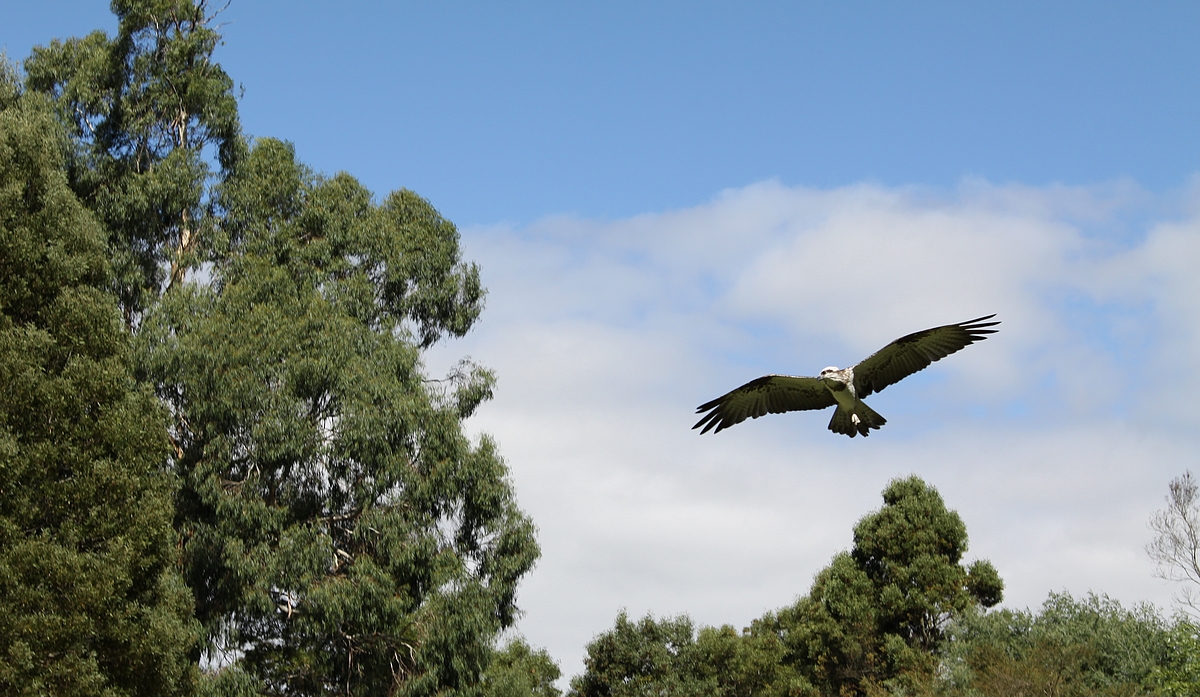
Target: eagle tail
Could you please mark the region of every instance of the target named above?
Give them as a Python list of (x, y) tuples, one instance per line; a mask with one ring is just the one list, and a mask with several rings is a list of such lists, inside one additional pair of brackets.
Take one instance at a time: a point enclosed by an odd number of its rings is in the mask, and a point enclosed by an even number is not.
[(852, 438), (860, 434), (864, 437), (868, 437), (870, 429), (878, 429), (886, 423), (886, 419), (872, 409), (862, 401), (857, 401), (853, 410), (847, 410), (839, 405), (833, 415), (828, 427), (832, 432), (845, 435)]

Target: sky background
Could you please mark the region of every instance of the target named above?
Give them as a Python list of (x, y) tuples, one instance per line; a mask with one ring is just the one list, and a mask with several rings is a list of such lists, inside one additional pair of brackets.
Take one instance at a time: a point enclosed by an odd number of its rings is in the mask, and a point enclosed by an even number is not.
[[(585, 645), (625, 608), (631, 616), (689, 613), (698, 623), (742, 625), (805, 594), (814, 574), (851, 543), (854, 522), (881, 504), (879, 493), (891, 478), (916, 473), (937, 488), (968, 525), (971, 558), (990, 558), (1006, 582), (1006, 607), (1038, 607), (1050, 591), (1097, 592), (1170, 610), (1173, 587), (1156, 577), (1143, 549), (1171, 478), (1197, 466), (1200, 445), (1200, 87), (1200, 5), (1191, 2), (823, 3), (610, 2), (606, 3), (317, 3), (235, 0), (219, 17), (226, 40), (216, 56), (240, 88), (244, 130), (292, 141), (300, 158), (320, 172), (349, 171), (380, 195), (402, 186), (419, 192), (460, 227), (465, 258), (479, 263), (490, 294), (484, 317), (465, 339), (436, 346), (426, 364), (440, 375), (466, 354), (498, 372), (497, 397), (467, 423), (471, 433), (492, 433), (509, 463), (519, 502), (539, 526), (543, 557), (521, 588), (519, 632), (554, 655), (568, 677), (581, 671)], [(714, 435), (692, 431), (695, 406), (763, 373), (814, 374), (826, 365), (851, 365), (903, 333), (996, 312), (1000, 333), (867, 400), (889, 423), (866, 440), (826, 432), (829, 411), (772, 416)], [(0, 45), (18, 61), (37, 43), (117, 26), (105, 3), (46, 1), (5, 7)]]

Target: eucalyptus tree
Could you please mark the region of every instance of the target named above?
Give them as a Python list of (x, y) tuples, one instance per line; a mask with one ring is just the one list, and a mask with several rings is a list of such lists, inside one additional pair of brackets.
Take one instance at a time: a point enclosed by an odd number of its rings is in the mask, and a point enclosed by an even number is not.
[(633, 623), (623, 611), (617, 618), (613, 629), (603, 633), (588, 645), (584, 673), (571, 681), (571, 697), (639, 697), (643, 695), (660, 695), (666, 697), (805, 697), (817, 694), (814, 688), (789, 665), (783, 662), (785, 647), (773, 633), (749, 629), (739, 632), (731, 626), (695, 628), (688, 616), (656, 619), (649, 615)]
[(298, 163), (290, 146), (267, 138), (251, 144), (241, 134), (232, 81), (212, 58), (219, 40), (213, 9), (203, 0), (113, 0), (119, 24), (115, 38), (100, 32), (38, 48), (25, 63), (27, 87), (50, 98), (72, 142), (65, 163), (69, 185), (106, 235), (114, 290), (133, 340), (136, 377), (155, 391), (168, 414), (170, 448), (161, 462), (175, 483), (174, 529), (204, 640), (192, 659), (205, 669), (207, 692), (294, 694), (428, 694), (476, 690), (498, 632), (514, 622), (516, 586), (538, 555), (532, 524), (516, 506), (505, 466), (490, 438), (468, 439), (461, 424), (492, 393), (492, 373), (466, 362), (444, 380), (429, 379), (422, 353), (439, 340), (464, 335), (484, 305), (477, 267), (462, 262), (456, 228), (421, 197), (402, 189), (378, 201), (351, 176), (319, 177)]
[(1149, 603), (1127, 608), (1107, 596), (1090, 594), (1079, 600), (1066, 593), (1051, 593), (1039, 611), (1003, 610), (985, 614), (967, 613), (957, 618), (951, 628), (951, 640), (944, 645), (942, 687), (945, 693), (994, 696), (1021, 694), (1094, 695), (1124, 695), (1141, 694), (1200, 695), (1200, 684), (1196, 684), (1195, 626), (1181, 619), (1172, 626)]
[(394, 192), (380, 204), (351, 176), (318, 177), (298, 163), (289, 144), (260, 140), (217, 193), (225, 217), (206, 249), (211, 283), (187, 283), (168, 293), (145, 321), (141, 332), (147, 373), (177, 417), (173, 433), (181, 487), (176, 514), (189, 581), (196, 594), (197, 615), (208, 631), (208, 663), (251, 676), (270, 694), (427, 694), (471, 688), (487, 665), (493, 639), (515, 619), (516, 584), (538, 555), (532, 525), (516, 506), (503, 463), (488, 437), (472, 444), (460, 425), (491, 392), (492, 374), (469, 364), (444, 383), (427, 379), (420, 351), (441, 338), (465, 333), (483, 305), (477, 267), (461, 262), (455, 228), (422, 199), (409, 191)]
[(935, 671), (938, 651), (946, 637), (946, 627), (953, 618), (973, 609), (992, 607), (1001, 601), (1003, 584), (991, 562), (977, 561), (964, 567), (961, 560), (967, 549), (966, 527), (957, 513), (947, 509), (939, 493), (916, 476), (892, 481), (883, 492), (884, 507), (862, 518), (855, 527), (853, 550), (836, 555), (830, 565), (818, 574), (809, 593), (792, 606), (758, 620), (758, 631), (775, 631), (788, 648), (784, 661), (792, 664), (825, 694), (855, 693), (878, 685), (911, 690)]
[(494, 655), (483, 677), (481, 693), (484, 697), (561, 697), (561, 691), (554, 685), (561, 675), (561, 669), (544, 649), (535, 650), (522, 638), (518, 637), (510, 641)]

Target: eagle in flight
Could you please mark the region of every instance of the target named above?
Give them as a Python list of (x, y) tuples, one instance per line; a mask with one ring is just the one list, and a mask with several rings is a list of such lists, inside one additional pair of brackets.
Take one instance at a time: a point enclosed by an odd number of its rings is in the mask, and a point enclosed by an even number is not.
[(867, 438), (871, 429), (879, 429), (887, 420), (865, 404), (862, 399), (889, 386), (943, 358), (998, 331), (988, 328), (999, 324), (994, 314), (972, 320), (919, 331), (897, 339), (853, 367), (842, 369), (827, 367), (816, 377), (769, 375), (751, 381), (718, 398), (699, 406), (696, 413), (705, 413), (693, 428), (703, 427), (701, 433), (718, 432), (750, 418), (757, 418), (769, 413), (822, 409), (837, 405), (828, 429), (852, 438), (859, 434)]

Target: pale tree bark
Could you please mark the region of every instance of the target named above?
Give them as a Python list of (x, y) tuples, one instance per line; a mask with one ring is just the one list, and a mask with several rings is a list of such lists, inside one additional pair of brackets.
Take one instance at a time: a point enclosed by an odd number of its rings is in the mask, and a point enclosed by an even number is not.
[[(195, 240), (192, 231), (189, 210), (185, 207), (181, 212), (180, 219), (179, 240), (171, 264), (171, 271), (168, 289), (182, 282), (187, 270), (185, 258), (195, 244)], [(184, 149), (189, 146), (187, 129), (189, 120), (192, 116), (185, 110), (181, 109), (177, 117), (176, 128), (176, 147)]]

